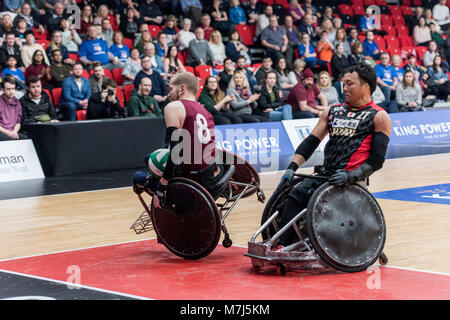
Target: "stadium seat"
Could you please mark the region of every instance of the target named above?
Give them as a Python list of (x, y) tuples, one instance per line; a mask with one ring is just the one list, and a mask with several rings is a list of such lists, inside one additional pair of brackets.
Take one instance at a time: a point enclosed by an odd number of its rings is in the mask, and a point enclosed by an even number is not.
[(60, 97), (62, 92), (62, 88), (54, 88), (52, 91), (52, 96), (55, 107), (59, 105)]
[(123, 90), (125, 98), (125, 102), (128, 103), (129, 99), (130, 100), (132, 92), (134, 89), (134, 84), (128, 84), (123, 87)]
[(150, 25), (149, 24), (148, 29), (151, 35), (154, 39), (157, 38), (158, 33), (162, 30), (161, 29), (159, 26), (155, 25)]
[(422, 6), (422, 1), (420, 0), (413, 0), (412, 3), (412, 5), (417, 7), (418, 6)]
[(352, 7), (353, 6), (364, 6), (364, 1), (362, 0), (351, 0)]
[(105, 77), (109, 78), (113, 80), (114, 80), (113, 73), (112, 74), (111, 70), (107, 69), (104, 69), (104, 73)]
[(120, 86), (117, 86), (116, 89), (116, 95), (119, 101), (119, 103), (123, 109), (125, 106), (125, 99), (123, 91)]
[(78, 62), (80, 61), (79, 58), (79, 54), (75, 53), (69, 53), (69, 58), (73, 60)]
[(400, 16), (402, 15), (401, 8), (401, 7), (394, 5), (389, 5), (388, 7), (390, 12), (393, 18), (395, 16)]
[[(354, 15), (358, 15), (361, 16), (365, 15), (365, 11), (364, 6), (363, 6), (355, 5), (357, 6), (353, 6), (353, 9)], [(360, 22), (358, 21), (357, 21), (358, 23)]]
[(121, 85), (123, 84), (125, 79), (124, 78), (122, 75), (123, 68), (117, 68), (112, 70), (112, 73), (114, 81), (118, 84), (116, 85)]
[(202, 65), (195, 67), (195, 74), (200, 78), (203, 80), (204, 80), (213, 73), (212, 72), (213, 67), (211, 66), (205, 65)]
[(387, 1), (385, 0), (376, 0), (376, 5), (381, 6), (387, 6)]
[(86, 120), (86, 116), (87, 112), (86, 110), (77, 110), (76, 113), (76, 118), (79, 122), (80, 121)]
[(400, 43), (397, 37), (393, 35), (386, 35), (384, 37), (386, 44), (387, 48), (400, 48)]
[(365, 6), (376, 5), (376, 0), (364, 0), (364, 4)]
[(275, 0), (275, 3), (281, 5), (286, 9), (284, 10), (289, 10), (290, 6), (289, 0)]
[(183, 54), (179, 51), (178, 50), (178, 54), (177, 56), (179, 60), (180, 60), (183, 65), (185, 64), (185, 60)]
[(409, 6), (404, 5), (402, 6), (401, 7), (403, 16), (404, 15), (414, 15), (414, 12), (413, 12), (411, 7)]
[(85, 69), (83, 69), (82, 77), (87, 78), (85, 79), (89, 79), (89, 75), (90, 76), (88, 71)]
[(400, 15), (401, 16), (393, 16), (394, 25), (397, 27), (398, 26), (405, 26), (405, 21), (404, 17)]
[(387, 49), (388, 52), (391, 57), (394, 55), (400, 55), (401, 57), (402, 52), (403, 51), (399, 48), (392, 47)]
[(50, 41), (45, 39), (39, 39), (41, 40), (36, 40), (36, 43), (42, 45), (43, 49), (46, 50), (48, 46)]
[(252, 32), (248, 25), (236, 25), (235, 28), (238, 32), (242, 42), (247, 46), (252, 46), (254, 45), (253, 36)]
[(428, 48), (429, 47), (423, 46), (416, 46), (415, 48), (417, 56), (420, 61), (424, 61), (423, 60), (424, 55)]
[(352, 6), (351, 6), (347, 4), (341, 4), (339, 5), (338, 6), (339, 12), (343, 15), (353, 16), (353, 10)]
[(54, 104), (53, 98), (49, 90), (48, 89), (44, 89), (43, 87), (42, 91), (46, 92), (50, 99), (53, 104)]
[(193, 67), (189, 66), (184, 66), (187, 72), (189, 72), (195, 75), (195, 69)]
[(410, 8), (411, 4), (411, 0), (403, 0), (401, 1), (403, 6), (409, 6)]
[(400, 45), (401, 47), (405, 46), (408, 47), (413, 47), (415, 46), (413, 40), (411, 36), (407, 35), (402, 35), (403, 36), (399, 37), (400, 39)]
[(129, 50), (130, 48), (130, 51), (133, 47), (133, 40), (128, 38), (124, 38), (123, 40), (123, 44), (128, 47)]
[(386, 52), (386, 44), (385, 40), (382, 36), (378, 35), (374, 35), (374, 41), (378, 44), (380, 51), (385, 52)]
[(35, 39), (38, 40), (47, 40), (47, 38), (48, 34), (46, 29), (45, 28), (43, 33), (40, 33), (38, 28), (34, 28), (32, 29), (35, 36)]
[(380, 15), (381, 25), (383, 28), (387, 26), (393, 26), (393, 20), (391, 16), (390, 15), (382, 14)]
[(393, 26), (386, 26), (381, 29), (384, 30), (388, 35), (392, 36), (396, 36), (397, 34), (397, 29)]
[(401, 49), (401, 55), (402, 59), (407, 59), (408, 55), (412, 54), (416, 56), (417, 56), (416, 53), (415, 48), (413, 47), (402, 46)]
[(397, 33), (399, 38), (403, 37), (404, 36), (408, 36), (409, 34), (409, 30), (406, 26), (402, 25), (404, 26), (396, 26)]

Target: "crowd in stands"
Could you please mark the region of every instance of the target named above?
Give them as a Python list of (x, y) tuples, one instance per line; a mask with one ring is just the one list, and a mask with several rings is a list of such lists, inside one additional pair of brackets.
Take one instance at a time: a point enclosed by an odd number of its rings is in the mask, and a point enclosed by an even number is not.
[[(23, 124), (91, 119), (131, 117), (162, 117), (164, 108), (168, 101), (168, 81), (179, 72), (192, 72), (199, 78), (198, 100), (213, 116), (216, 124), (262, 122), (315, 117), (329, 105), (344, 102), (342, 75), (346, 68), (357, 63), (368, 63), (376, 69), (377, 87), (372, 100), (388, 112), (419, 111), (431, 106), (437, 101), (449, 101), (450, 16), (448, 0), (400, 0), (395, 4), (380, 0), (318, 1), (308, 0), (81, 0), (3, 0), (0, 4), (0, 55), (1, 87), (0, 106), (0, 141), (26, 137), (21, 128)], [(376, 20), (370, 7), (373, 3), (381, 7), (381, 16)], [(74, 5), (80, 9), (80, 19), (73, 19)]]

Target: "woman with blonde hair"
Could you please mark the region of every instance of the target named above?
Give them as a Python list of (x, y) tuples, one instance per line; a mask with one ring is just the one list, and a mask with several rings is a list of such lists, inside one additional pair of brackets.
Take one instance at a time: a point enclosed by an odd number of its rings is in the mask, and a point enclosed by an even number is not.
[(136, 47), (138, 49), (140, 54), (144, 54), (144, 50), (146, 45), (150, 43), (153, 43), (151, 33), (147, 30), (143, 30), (142, 34), (139, 40), (135, 45), (135, 49)]
[(167, 43), (168, 47), (169, 47), (176, 43), (176, 36), (178, 31), (177, 28), (177, 18), (173, 15), (169, 15), (166, 22), (164, 27), (162, 28), (162, 32), (166, 33), (167, 39)]
[(306, 68), (306, 64), (304, 60), (302, 59), (296, 59), (293, 64), (293, 70), (289, 72), (288, 76), (290, 83), (294, 84), (295, 86), (298, 82), (302, 81), (303, 77), (302, 73), (305, 68)]
[(213, 54), (214, 59), (212, 60), (220, 62), (219, 64), (222, 65), (225, 58), (227, 57), (225, 51), (225, 46), (222, 41), (222, 37), (221, 33), (217, 30), (214, 30), (211, 34), (209, 44), (209, 46)]
[(62, 32), (58, 30), (52, 33), (51, 39), (48, 46), (47, 45), (46, 52), (47, 56), (51, 61), (52, 59), (52, 51), (56, 49), (59, 49), (63, 58), (63, 63), (72, 65), (76, 62), (74, 60), (70, 59), (69, 54), (69, 52), (67, 48), (63, 43)]
[(320, 90), (325, 96), (328, 102), (329, 107), (331, 105), (340, 103), (338, 95), (336, 88), (332, 86), (331, 79), (329, 73), (326, 71), (321, 71), (319, 74), (318, 81), (317, 85)]

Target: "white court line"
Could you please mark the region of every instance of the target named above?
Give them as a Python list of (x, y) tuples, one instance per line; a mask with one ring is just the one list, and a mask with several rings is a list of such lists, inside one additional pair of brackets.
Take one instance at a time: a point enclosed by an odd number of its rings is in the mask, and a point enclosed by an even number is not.
[(150, 298), (138, 296), (133, 295), (114, 291), (99, 288), (80, 284), (75, 284), (67, 282), (49, 278), (32, 275), (17, 272), (1, 269), (0, 268), (0, 272), (2, 272), (26, 277), (41, 280), (57, 283), (68, 286), (69, 287), (73, 287), (78, 289), (79, 288), (87, 289), (101, 292), (106, 293), (122, 296), (136, 299), (147, 300), (155, 300)]

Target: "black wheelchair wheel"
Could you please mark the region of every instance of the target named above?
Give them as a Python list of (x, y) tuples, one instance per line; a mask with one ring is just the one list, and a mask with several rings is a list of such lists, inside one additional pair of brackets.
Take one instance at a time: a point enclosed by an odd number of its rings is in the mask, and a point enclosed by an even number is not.
[(309, 201), (306, 218), (306, 224), (311, 243), (314, 249), (323, 261), (338, 270), (345, 272), (356, 272), (363, 271), (378, 260), (383, 251), (386, 238), (386, 227), (384, 218), (381, 208), (373, 196), (363, 187), (357, 184), (350, 185), (343, 187), (336, 187), (326, 183), (317, 189)]
[(176, 255), (186, 259), (200, 259), (210, 254), (217, 246), (221, 233), (221, 221), (219, 212), (213, 198), (201, 185), (196, 182), (189, 179), (181, 178), (175, 178), (170, 180), (167, 188), (167, 201), (166, 208), (155, 209), (152, 201), (152, 221), (159, 240), (166, 248)]

